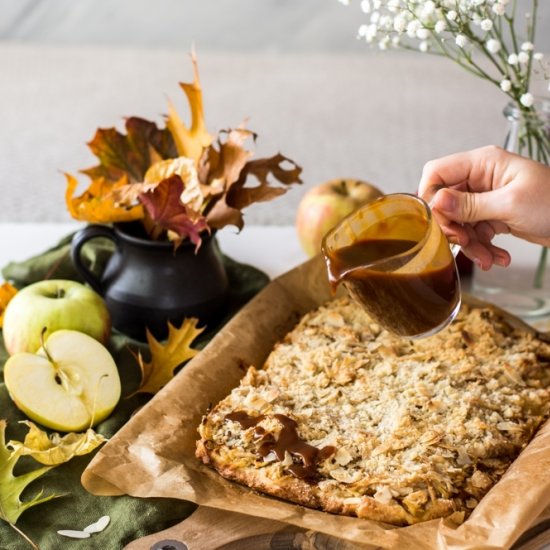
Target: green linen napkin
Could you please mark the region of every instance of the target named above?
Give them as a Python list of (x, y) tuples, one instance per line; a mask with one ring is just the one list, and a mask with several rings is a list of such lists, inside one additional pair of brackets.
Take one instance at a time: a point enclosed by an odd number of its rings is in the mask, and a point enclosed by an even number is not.
[[(27, 510), (20, 518), (17, 524), (42, 550), (79, 549), (118, 550), (135, 539), (163, 530), (187, 517), (195, 510), (195, 504), (186, 501), (159, 498), (141, 499), (127, 496), (115, 497), (99, 497), (91, 495), (81, 486), (80, 477), (94, 453), (79, 457), (53, 469), (30, 485), (22, 496), (26, 501), (43, 489), (45, 494), (55, 493), (66, 495)], [(131, 351), (141, 350), (147, 356), (147, 346), (114, 331), (109, 343), (109, 348), (118, 366), (122, 384), (122, 398), (112, 415), (96, 427), (96, 431), (109, 438), (130, 418), (131, 414), (149, 400), (150, 396), (139, 394), (127, 399), (123, 398), (136, 390), (140, 377), (139, 368)], [(54, 278), (80, 280), (70, 261), (69, 251), (72, 235), (68, 235), (57, 245), (41, 254), (21, 263), (10, 263), (2, 269), (2, 276), (20, 288), (40, 280)], [(224, 255), (224, 261), (228, 274), (231, 291), (227, 316), (218, 326), (209, 328), (197, 340), (195, 347), (203, 347), (233, 314), (269, 282), (269, 278), (256, 268), (238, 263)], [(23, 440), (27, 428), (17, 423), (27, 418), (13, 405), (3, 382), (3, 367), (8, 356), (0, 338), (0, 417), (8, 421), (6, 440), (13, 439)], [(91, 270), (99, 276), (113, 251), (113, 243), (107, 240), (96, 239), (84, 247), (83, 255)], [(84, 540), (69, 539), (58, 535), (57, 531), (63, 529), (81, 530), (103, 515), (109, 515), (112, 523), (102, 532)], [(8, 524), (0, 520), (0, 550), (24, 550), (31, 547)], [(27, 457), (19, 460), (20, 472), (38, 467), (38, 463)]]

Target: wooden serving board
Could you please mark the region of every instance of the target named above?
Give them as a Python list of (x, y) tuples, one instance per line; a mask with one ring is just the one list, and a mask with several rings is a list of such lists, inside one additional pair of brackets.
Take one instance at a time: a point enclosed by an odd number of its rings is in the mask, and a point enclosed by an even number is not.
[[(203, 506), (199, 506), (193, 514), (178, 524), (158, 533), (141, 538), (125, 546), (123, 550), (360, 550), (382, 550), (382, 547), (359, 545), (324, 534), (306, 530), (280, 522)], [(546, 513), (529, 528), (513, 546), (511, 550), (541, 550), (550, 546), (550, 520)]]
[[(193, 514), (178, 524), (158, 533), (137, 540), (126, 546), (123, 550), (275, 550), (355, 550), (359, 546), (331, 536), (302, 529), (279, 522), (203, 506), (199, 506)], [(369, 550), (374, 550), (379, 547), (369, 546)]]

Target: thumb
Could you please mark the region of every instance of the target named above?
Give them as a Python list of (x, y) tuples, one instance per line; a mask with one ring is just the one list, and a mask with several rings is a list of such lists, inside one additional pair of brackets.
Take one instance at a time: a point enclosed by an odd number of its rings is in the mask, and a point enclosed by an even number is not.
[(502, 216), (502, 210), (499, 206), (499, 200), (494, 196), (495, 192), (493, 191), (478, 193), (463, 192), (446, 188), (439, 190), (434, 196), (430, 204), (431, 208), (437, 210), (443, 214), (450, 220), (457, 222), (464, 223), (476, 222), (486, 220), (500, 220)]

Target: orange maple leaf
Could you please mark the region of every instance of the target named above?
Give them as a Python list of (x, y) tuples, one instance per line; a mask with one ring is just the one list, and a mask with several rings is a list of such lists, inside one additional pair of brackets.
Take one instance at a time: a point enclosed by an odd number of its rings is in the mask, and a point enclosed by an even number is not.
[(145, 362), (139, 353), (137, 358), (142, 374), (141, 384), (135, 393), (144, 393), (155, 394), (174, 377), (174, 370), (181, 364), (195, 356), (199, 351), (190, 347), (192, 343), (198, 335), (202, 333), (205, 327), (197, 328), (198, 318), (186, 318), (179, 329), (168, 322), (169, 333), (166, 343), (162, 344), (147, 330), (147, 339), (151, 355), (151, 362)]
[(71, 216), (77, 220), (92, 223), (108, 223), (132, 221), (142, 219), (144, 214), (142, 205), (126, 206), (118, 202), (116, 197), (115, 192), (127, 185), (127, 179), (124, 175), (115, 183), (108, 182), (102, 177), (93, 180), (88, 188), (78, 197), (73, 196), (78, 184), (77, 178), (65, 173), (67, 181), (67, 187), (65, 197), (67, 207)]
[(18, 292), (16, 288), (9, 283), (5, 281), (0, 288), (0, 329), (3, 325), (3, 320), (5, 311), (8, 304), (15, 295)]
[(187, 157), (197, 162), (202, 154), (204, 149), (212, 143), (212, 138), (207, 130), (204, 115), (202, 95), (202, 90), (200, 84), (197, 60), (194, 51), (191, 56), (193, 65), (194, 79), (192, 83), (179, 83), (187, 97), (191, 113), (191, 124), (189, 128), (183, 123), (171, 101), (169, 104), (169, 111), (166, 120), (166, 125), (174, 140), (179, 156)]
[(128, 117), (125, 122), (126, 135), (113, 128), (98, 129), (88, 146), (99, 161), (98, 165), (82, 171), (93, 180), (103, 178), (112, 183), (116, 182), (126, 175), (129, 183), (142, 182), (145, 174), (151, 165), (163, 159), (177, 157), (175, 142), (168, 128), (159, 129), (155, 123), (138, 117)]

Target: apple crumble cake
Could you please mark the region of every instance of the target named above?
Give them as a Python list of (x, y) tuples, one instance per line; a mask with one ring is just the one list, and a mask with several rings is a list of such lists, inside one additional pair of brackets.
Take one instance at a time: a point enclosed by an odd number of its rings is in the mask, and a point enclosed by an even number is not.
[(550, 345), (530, 332), (513, 326), (497, 309), (464, 306), (452, 326), (432, 337), (415, 341), (399, 339), (382, 330), (349, 298), (336, 299), (305, 315), (296, 327), (274, 348), (262, 369), (250, 367), (241, 384), (207, 414), (200, 425), (197, 456), (224, 476), (259, 491), (309, 507), (401, 525), (450, 516), (460, 522), (502, 475), (547, 416), (550, 405)]

